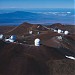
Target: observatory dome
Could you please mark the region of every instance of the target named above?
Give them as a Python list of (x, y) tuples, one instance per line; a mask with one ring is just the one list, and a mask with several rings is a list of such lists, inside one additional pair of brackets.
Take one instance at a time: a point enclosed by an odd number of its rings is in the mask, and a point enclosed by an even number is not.
[(34, 31), (29, 31), (29, 34), (32, 34), (33, 32)]
[(0, 39), (3, 39), (3, 34), (0, 34)]
[(40, 39), (36, 38), (34, 42), (35, 46), (40, 46)]
[(58, 33), (61, 33), (63, 31), (59, 29), (58, 28)]
[(64, 34), (67, 35), (70, 33), (67, 31), (65, 31)]

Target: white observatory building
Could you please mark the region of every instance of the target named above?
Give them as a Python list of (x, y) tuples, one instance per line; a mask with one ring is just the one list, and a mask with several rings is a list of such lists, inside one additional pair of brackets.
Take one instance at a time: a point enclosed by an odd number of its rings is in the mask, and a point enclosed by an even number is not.
[(69, 31), (64, 31), (64, 34), (67, 35), (69, 34)]
[(54, 29), (53, 31), (55, 32), (59, 32), (58, 31)]
[(62, 40), (62, 36), (58, 36), (56, 37), (60, 40)]
[(32, 34), (33, 32), (34, 31), (29, 31), (29, 34)]
[(40, 46), (40, 39), (38, 38), (37, 37), (34, 41), (34, 45), (36, 46)]
[(0, 40), (4, 39), (3, 38), (3, 34), (0, 34)]
[(58, 29), (58, 33), (62, 33), (62, 30)]
[(15, 35), (11, 35), (13, 36), (10, 36), (10, 38), (4, 40), (7, 42), (14, 42), (16, 40), (16, 36)]

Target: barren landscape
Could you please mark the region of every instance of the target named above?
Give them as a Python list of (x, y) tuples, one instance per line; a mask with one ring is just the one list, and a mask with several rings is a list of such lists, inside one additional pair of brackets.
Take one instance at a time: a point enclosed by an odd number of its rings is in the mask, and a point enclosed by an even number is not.
[[(71, 59), (66, 57), (67, 56), (71, 56), (75, 58), (75, 25), (65, 25), (58, 23), (57, 23), (50, 25), (33, 24), (32, 24), (25, 22), (17, 26), (0, 26), (0, 34), (3, 34), (4, 36), (5, 37), (1, 40), (0, 41), (0, 75), (75, 75), (75, 59)], [(12, 35), (16, 35), (17, 38), (15, 42), (11, 43), (12, 42), (5, 42), (4, 39)], [(66, 30), (70, 32), (68, 33), (70, 34), (66, 35), (60, 33), (54, 32), (53, 28), (54, 29), (57, 29), (55, 28), (65, 31)], [(41, 42), (40, 46), (36, 46), (34, 45), (34, 41), (37, 37), (38, 38), (42, 41)], [(29, 34), (29, 31), (33, 31), (33, 33), (31, 34)], [(61, 36), (62, 38), (58, 37)], [(36, 33), (40, 32), (39, 33), (39, 34)]]

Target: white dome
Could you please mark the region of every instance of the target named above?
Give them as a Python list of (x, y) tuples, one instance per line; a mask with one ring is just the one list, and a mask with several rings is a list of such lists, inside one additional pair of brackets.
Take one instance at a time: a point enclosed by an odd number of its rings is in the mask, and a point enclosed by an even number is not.
[(11, 35), (9, 39), (14, 40), (16, 40), (16, 36), (14, 35), (12, 35), (12, 37)]
[(54, 32), (57, 32), (57, 30), (54, 30)]
[(32, 34), (34, 32), (30, 31), (29, 30), (29, 34)]
[(13, 39), (13, 36), (10, 36), (10, 39)]
[(61, 33), (63, 31), (59, 29), (58, 28), (58, 33)]
[(0, 34), (0, 39), (3, 39), (3, 34)]
[(10, 36), (10, 38), (4, 40), (7, 42), (14, 42), (16, 40), (16, 36), (15, 35), (11, 35), (13, 36)]
[(70, 33), (67, 31), (64, 32), (65, 36), (66, 35)]
[(36, 38), (34, 42), (35, 46), (40, 46), (40, 39)]

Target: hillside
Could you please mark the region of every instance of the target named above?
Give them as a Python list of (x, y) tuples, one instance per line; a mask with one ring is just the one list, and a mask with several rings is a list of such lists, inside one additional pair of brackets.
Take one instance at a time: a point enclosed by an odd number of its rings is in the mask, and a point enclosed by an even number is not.
[[(7, 32), (4, 33), (7, 34), (12, 35), (10, 34), (19, 35), (23, 35), (28, 34), (30, 30), (37, 31), (43, 31), (48, 30), (41, 25), (39, 24), (32, 24), (25, 22), (22, 24), (21, 24), (18, 26), (12, 29)], [(40, 26), (39, 27), (39, 28), (36, 27)]]
[(75, 25), (74, 22), (74, 12), (73, 11), (69, 13), (65, 11), (60, 11), (62, 10), (55, 12), (56, 10), (52, 12), (51, 13), (52, 9), (49, 13), (49, 9), (47, 12), (42, 10), (44, 12), (36, 12), (28, 11), (30, 12), (24, 11), (17, 11), (2, 13), (0, 13), (0, 25), (18, 25), (24, 22), (26, 22), (38, 24), (47, 24), (51, 23), (49, 24), (58, 23), (67, 24), (71, 24)]
[[(65, 48), (63, 48), (59, 46), (61, 48), (56, 47), (56, 49), (54, 44), (53, 41), (55, 41), (54, 39), (52, 40), (51, 38), (51, 41), (47, 40), (49, 41), (47, 42), (49, 44), (49, 47), (46, 43), (44, 45), (44, 43), (39, 47), (37, 47), (33, 45), (32, 46), (30, 45), (25, 44), (13, 43), (7, 43), (0, 40), (0, 75), (58, 75), (56, 74), (61, 75), (61, 72), (62, 74), (63, 75), (68, 75), (67, 73), (69, 73), (69, 75), (73, 75), (74, 75), (75, 71), (74, 69), (75, 67), (75, 61), (68, 59), (65, 57), (65, 54), (70, 54), (69, 50)], [(50, 45), (50, 43), (49, 43), (48, 42), (53, 42), (51, 43), (53, 43), (54, 46), (54, 47)], [(63, 64), (63, 68), (62, 66)], [(63, 71), (63, 74), (62, 72)]]
[[(3, 38), (3, 40), (0, 40), (0, 75), (74, 75), (75, 73), (75, 35), (73, 29), (70, 29), (70, 34), (66, 35), (61, 34), (53, 31), (52, 29), (54, 28), (58, 28), (64, 30), (68, 27), (59, 23), (53, 24), (55, 25), (44, 26), (40, 24), (32, 24), (25, 22), (24, 23), (19, 25), (20, 26), (11, 26), (13, 27), (7, 26), (1, 27), (2, 32), (0, 31), (2, 33), (4, 33), (4, 37), (7, 38), (7, 36), (14, 35), (18, 36), (17, 37), (16, 41), (12, 43), (9, 42), (5, 42)], [(34, 45), (34, 41), (37, 37), (38, 38), (42, 41), (39, 43), (42, 43), (38, 47)], [(29, 34), (29, 30), (31, 30), (34, 32), (31, 34)], [(73, 58), (69, 58), (65, 56), (70, 56)], [(37, 32), (40, 32), (38, 35)], [(61, 36), (62, 38), (59, 37)], [(4, 30), (5, 29), (7, 30)]]
[(4, 33), (9, 31), (13, 29), (14, 28), (16, 27), (14, 26), (0, 26), (0, 34), (4, 34)]

